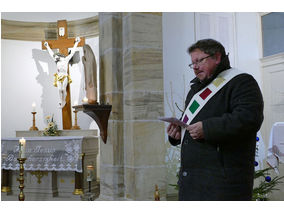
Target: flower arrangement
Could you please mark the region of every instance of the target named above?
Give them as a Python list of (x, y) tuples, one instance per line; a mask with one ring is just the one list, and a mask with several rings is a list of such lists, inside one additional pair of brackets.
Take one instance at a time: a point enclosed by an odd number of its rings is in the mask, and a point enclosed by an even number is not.
[(45, 136), (55, 136), (59, 135), (58, 128), (56, 123), (53, 118), (53, 116), (46, 116), (47, 127), (44, 129), (43, 134)]

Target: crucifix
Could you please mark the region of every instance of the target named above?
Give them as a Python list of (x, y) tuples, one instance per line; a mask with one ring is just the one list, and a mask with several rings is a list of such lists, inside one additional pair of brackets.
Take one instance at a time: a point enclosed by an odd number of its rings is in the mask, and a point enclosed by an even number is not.
[[(57, 28), (58, 34), (57, 32), (58, 40), (48, 40), (42, 41), (42, 50), (47, 49), (51, 55), (52, 54), (54, 59), (57, 64), (58, 69), (56, 75), (55, 73), (55, 78), (54, 85), (59, 87), (59, 89), (61, 84), (64, 88), (59, 93), (64, 93), (61, 98), (63, 100), (59, 103), (62, 105), (62, 113), (63, 129), (71, 129), (72, 127), (71, 101), (70, 98), (70, 84), (71, 80), (69, 74), (69, 60), (73, 57), (74, 53), (76, 47), (81, 47), (85, 45), (85, 38), (68, 38), (67, 24), (67, 20), (59, 20), (57, 23)], [(51, 49), (59, 49), (59, 54), (57, 55), (52, 53)], [(66, 68), (65, 70), (66, 74), (61, 73), (65, 66)], [(68, 48), (72, 48), (71, 53), (68, 53)], [(64, 61), (60, 61), (60, 57)], [(60, 67), (62, 70), (60, 71)], [(59, 83), (60, 85), (56, 85)], [(66, 90), (65, 89), (66, 86)], [(65, 92), (66, 91), (66, 95)]]

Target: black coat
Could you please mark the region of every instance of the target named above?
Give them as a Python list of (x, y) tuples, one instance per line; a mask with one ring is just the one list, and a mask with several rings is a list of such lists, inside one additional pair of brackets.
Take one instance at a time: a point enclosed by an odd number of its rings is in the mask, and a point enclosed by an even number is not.
[[(263, 120), (263, 101), (260, 89), (254, 78), (248, 74), (242, 74), (235, 77), (212, 97), (192, 121), (191, 124), (202, 121), (204, 133), (204, 139), (200, 140), (196, 140), (192, 139), (188, 131), (186, 131), (181, 148), (181, 166), (179, 176), (179, 200), (251, 200), (252, 196), (254, 169), (254, 164), (256, 141), (256, 133), (259, 130)], [(186, 106), (194, 95), (215, 78), (216, 75), (206, 83), (201, 83), (194, 79), (194, 83), (191, 87), (186, 99)], [(179, 141), (169, 137), (170, 142), (173, 146), (180, 144), (180, 139)]]

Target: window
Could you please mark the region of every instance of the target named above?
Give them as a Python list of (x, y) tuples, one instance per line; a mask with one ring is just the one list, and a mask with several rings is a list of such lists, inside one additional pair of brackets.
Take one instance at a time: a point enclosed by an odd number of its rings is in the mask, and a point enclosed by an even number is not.
[(276, 54), (282, 52), (284, 52), (284, 13), (278, 12), (269, 13), (269, 14), (261, 16), (262, 28), (262, 33), (263, 53), (263, 57), (264, 57)]
[(195, 13), (196, 40), (210, 38), (215, 39), (220, 42), (222, 43), (225, 48), (226, 52), (226, 54), (229, 53), (229, 57), (231, 66), (234, 67), (235, 65), (235, 52), (234, 43), (235, 45), (234, 38), (234, 14), (232, 13), (226, 12), (220, 13), (216, 12), (212, 12), (208, 13), (203, 12), (201, 13)]

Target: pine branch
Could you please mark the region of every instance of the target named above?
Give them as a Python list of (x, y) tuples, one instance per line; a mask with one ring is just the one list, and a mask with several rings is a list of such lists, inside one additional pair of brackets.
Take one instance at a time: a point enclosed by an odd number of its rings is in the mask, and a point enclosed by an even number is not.
[[(274, 177), (270, 182), (266, 182), (265, 180), (260, 183), (259, 186), (254, 188), (253, 191), (253, 200), (269, 200), (266, 198), (267, 194), (271, 193), (272, 191), (279, 190), (278, 188), (275, 188), (277, 185), (282, 183), (284, 183), (280, 180), (284, 178), (284, 176), (280, 177)], [(268, 174), (268, 171), (274, 168), (266, 168), (268, 169), (260, 170), (255, 172), (255, 179), (261, 177), (265, 178)]]
[(272, 169), (274, 168), (269, 168), (271, 167), (261, 170), (255, 171), (254, 175), (254, 179), (256, 179), (260, 177), (264, 177), (264, 179), (266, 175), (267, 177), (267, 172)]

